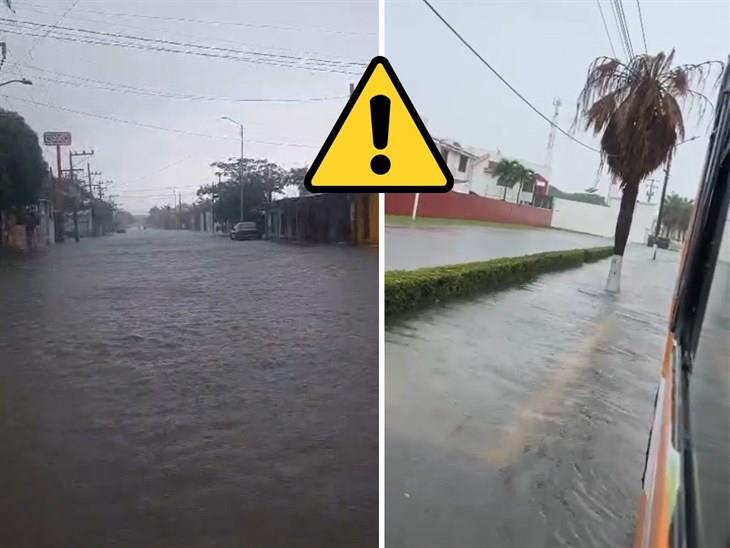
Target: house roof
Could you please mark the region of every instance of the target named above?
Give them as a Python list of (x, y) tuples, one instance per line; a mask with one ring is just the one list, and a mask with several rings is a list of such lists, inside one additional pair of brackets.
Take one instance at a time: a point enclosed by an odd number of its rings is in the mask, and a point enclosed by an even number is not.
[(452, 139), (442, 138), (434, 138), (435, 142), (451, 150), (455, 151), (473, 158), (477, 158), (479, 156), (473, 152), (471, 148), (464, 147), (458, 142)]

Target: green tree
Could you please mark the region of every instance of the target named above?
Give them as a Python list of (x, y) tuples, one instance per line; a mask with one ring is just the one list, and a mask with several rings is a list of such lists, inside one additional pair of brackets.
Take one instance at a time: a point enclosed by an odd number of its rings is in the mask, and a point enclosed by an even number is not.
[(503, 201), (506, 201), (507, 189), (519, 185), (516, 201), (518, 203), (523, 190), (531, 192), (534, 188), (536, 173), (526, 167), (518, 161), (514, 160), (503, 159), (498, 162), (494, 168), (493, 173), (497, 178), (497, 185), (504, 187)]
[(671, 237), (675, 234), (680, 240), (684, 240), (684, 235), (689, 226), (691, 216), (693, 207), (693, 201), (680, 195), (673, 193), (666, 197), (664, 202), (662, 220), (662, 230), (666, 237)]
[(309, 167), (302, 167), (300, 168), (291, 168), (286, 172), (285, 179), (285, 186), (296, 188), (298, 191), (300, 196), (309, 192), (304, 185), (304, 179)]
[(609, 172), (621, 180), (622, 198), (615, 231), (614, 250), (606, 290), (619, 292), (622, 259), (628, 238), (640, 182), (670, 158), (677, 143), (684, 135), (684, 121), (680, 101), (690, 103), (698, 102), (700, 115), (710, 102), (699, 90), (716, 66), (722, 67), (722, 63), (710, 62), (672, 66), (674, 50), (667, 55), (661, 52), (656, 55), (636, 55), (626, 63), (614, 58), (599, 57), (589, 66), (586, 83), (579, 95), (574, 128), (580, 118), (584, 120), (586, 129), (592, 128), (595, 135), (601, 134), (601, 153), (607, 161)]
[(43, 157), (36, 133), (30, 128), (22, 117), (17, 113), (0, 109), (0, 210), (7, 209), (14, 209), (17, 213), (26, 206), (36, 202), (40, 198), (44, 182), (48, 176), (48, 169)]
[(504, 187), (503, 201), (506, 201), (507, 189), (512, 188), (518, 183), (520, 179), (519, 162), (506, 159), (501, 159), (496, 165), (493, 170), (492, 174), (497, 177), (497, 185)]
[(533, 170), (526, 168), (520, 163), (518, 169), (518, 174), (519, 188), (516, 199), (516, 203), (519, 204), (521, 195), (523, 191), (532, 192), (534, 189), (536, 177), (536, 174)]
[[(254, 220), (259, 217), (258, 213), (262, 207), (272, 202), (276, 193), (281, 192), (287, 183), (286, 172), (277, 164), (264, 160), (245, 158), (243, 162), (244, 220)], [(214, 162), (211, 166), (221, 173), (221, 182), (201, 186), (197, 192), (199, 201), (210, 199), (213, 195), (217, 196), (215, 203), (215, 216), (217, 221), (234, 222), (240, 220), (240, 176), (241, 162), (237, 159), (230, 159), (226, 161)]]

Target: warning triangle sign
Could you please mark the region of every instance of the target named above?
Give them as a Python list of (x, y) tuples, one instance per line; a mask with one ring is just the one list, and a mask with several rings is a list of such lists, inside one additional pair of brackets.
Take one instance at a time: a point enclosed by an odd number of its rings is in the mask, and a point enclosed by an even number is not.
[(371, 61), (330, 134), (305, 177), (305, 186), (312, 192), (447, 192), (453, 187), (453, 178), (387, 59), (379, 55)]

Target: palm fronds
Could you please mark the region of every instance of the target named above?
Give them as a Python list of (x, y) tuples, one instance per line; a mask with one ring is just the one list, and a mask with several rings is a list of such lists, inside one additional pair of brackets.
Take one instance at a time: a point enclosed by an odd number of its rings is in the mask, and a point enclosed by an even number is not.
[(575, 117), (572, 128), (574, 132), (580, 120), (584, 121), (586, 130), (592, 129), (594, 134), (602, 134), (601, 148), (611, 174), (620, 179), (622, 187), (637, 184), (671, 157), (676, 143), (684, 137), (685, 127), (681, 103), (690, 113), (697, 105), (699, 119), (713, 104), (701, 91), (716, 67), (722, 74), (723, 63), (716, 61), (672, 67), (675, 51), (668, 54), (661, 52), (656, 55), (641, 54), (635, 56), (625, 63), (615, 58), (601, 57), (594, 60), (589, 67), (585, 84), (578, 97)]

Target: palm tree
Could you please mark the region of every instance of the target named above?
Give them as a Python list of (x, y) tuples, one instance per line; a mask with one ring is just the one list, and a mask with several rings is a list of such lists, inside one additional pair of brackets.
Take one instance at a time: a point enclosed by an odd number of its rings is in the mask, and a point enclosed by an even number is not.
[(493, 169), (492, 174), (497, 177), (497, 185), (504, 187), (503, 201), (506, 201), (507, 189), (512, 188), (518, 183), (520, 182), (522, 165), (519, 162), (506, 159), (502, 159), (497, 163)]
[(536, 174), (533, 170), (526, 168), (522, 165), (518, 163), (519, 186), (520, 185), (515, 203), (519, 204), (522, 191), (524, 190), (529, 191), (534, 191), (535, 180), (536, 178)]
[(699, 117), (711, 102), (699, 91), (715, 67), (723, 67), (718, 61), (672, 66), (674, 54), (673, 50), (667, 55), (661, 52), (656, 55), (636, 55), (626, 63), (614, 58), (598, 57), (589, 67), (586, 83), (579, 96), (574, 127), (581, 116), (585, 121), (585, 129), (592, 128), (595, 135), (601, 133), (601, 154), (607, 161), (609, 172), (621, 182), (622, 198), (615, 231), (614, 250), (606, 289), (612, 292), (620, 291), (621, 264), (629, 234), (640, 182), (670, 158), (677, 143), (684, 135), (684, 120), (679, 101), (689, 104), (690, 109), (695, 102), (699, 103)]
[(682, 197), (675, 193), (665, 198), (663, 210), (662, 226), (668, 238), (675, 234), (680, 240), (684, 240), (684, 234), (688, 228), (693, 206), (693, 201), (687, 198)]

